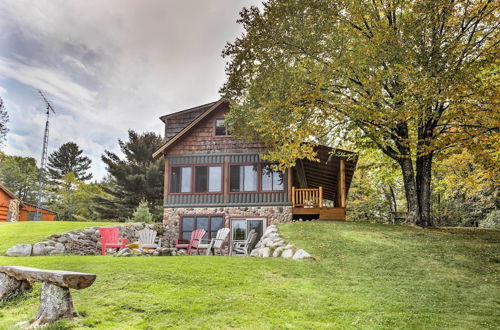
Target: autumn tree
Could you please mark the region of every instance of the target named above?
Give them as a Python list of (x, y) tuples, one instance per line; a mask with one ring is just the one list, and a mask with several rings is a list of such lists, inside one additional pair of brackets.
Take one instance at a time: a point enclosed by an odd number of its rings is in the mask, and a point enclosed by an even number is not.
[(152, 155), (162, 144), (162, 138), (155, 133), (147, 132), (140, 134), (130, 129), (128, 135), (128, 141), (119, 140), (119, 145), (124, 157), (120, 158), (117, 154), (107, 150), (101, 157), (106, 166), (109, 175), (101, 186), (108, 197), (98, 197), (99, 211), (104, 218), (124, 221), (131, 216), (135, 208), (140, 202), (145, 201), (152, 212), (155, 220), (160, 220), (163, 208), (163, 164), (161, 160), (153, 160)]
[(89, 180), (92, 178), (92, 174), (88, 172), (90, 169), (91, 161), (88, 157), (83, 155), (83, 152), (75, 142), (67, 142), (59, 147), (59, 149), (51, 153), (48, 158), (48, 174), (53, 181), (60, 181), (66, 174), (73, 173), (75, 176), (76, 180), (81, 181)]
[[(266, 143), (270, 150), (262, 156), (272, 161), (279, 161), (282, 167), (293, 166), (297, 158), (315, 159), (313, 147), (316, 143), (336, 144), (340, 140), (351, 138), (355, 141), (368, 139), (385, 154), (396, 162), (401, 170), (408, 207), (408, 222), (424, 226), (431, 225), (431, 182), (433, 160), (439, 153), (450, 148), (460, 149), (466, 144), (484, 154), (498, 148), (500, 119), (496, 94), (498, 90), (499, 16), (499, 2), (488, 0), (423, 0), (391, 1), (352, 0), (284, 1), (271, 0), (265, 3), (262, 11), (255, 7), (242, 9), (240, 21), (246, 32), (225, 48), (222, 55), (228, 58), (227, 81), (221, 90), (222, 95), (230, 101), (232, 110), (226, 121), (237, 136), (257, 139)], [(484, 138), (491, 142), (483, 145)]]

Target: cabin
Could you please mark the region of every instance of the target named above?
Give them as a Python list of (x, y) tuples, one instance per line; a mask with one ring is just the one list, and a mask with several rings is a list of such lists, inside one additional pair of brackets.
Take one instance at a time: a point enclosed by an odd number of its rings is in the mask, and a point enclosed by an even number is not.
[(164, 158), (164, 214), (163, 221), (168, 232), (173, 238), (188, 239), (194, 229), (204, 229), (208, 232), (205, 238), (211, 239), (221, 227), (231, 228), (230, 240), (245, 240), (249, 231), (253, 229), (261, 236), (268, 225), (289, 222), (294, 219), (345, 220), (346, 212), (346, 199), (357, 162), (356, 154), (348, 151), (333, 149), (327, 146), (316, 147), (318, 162), (298, 159), (295, 167), (284, 172), (274, 171), (269, 163), (262, 160), (259, 155), (264, 149), (264, 144), (254, 141), (246, 141), (232, 137), (224, 125), (224, 117), (230, 111), (228, 101), (221, 100), (159, 117), (165, 125), (164, 143), (153, 155), (154, 159)]
[[(26, 202), (24, 202), (6, 187), (0, 183), (0, 222), (32, 221), (36, 221), (37, 219), (37, 206)], [(56, 212), (43, 208), (38, 210), (40, 214), (40, 221), (55, 221)]]

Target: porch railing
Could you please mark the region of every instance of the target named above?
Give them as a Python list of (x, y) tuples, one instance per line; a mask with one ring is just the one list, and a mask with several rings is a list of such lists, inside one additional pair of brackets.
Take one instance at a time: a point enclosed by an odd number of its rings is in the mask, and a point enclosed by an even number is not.
[(323, 208), (323, 189), (320, 185), (320, 187), (316, 189), (299, 189), (292, 186), (292, 203), (293, 207), (316, 208)]

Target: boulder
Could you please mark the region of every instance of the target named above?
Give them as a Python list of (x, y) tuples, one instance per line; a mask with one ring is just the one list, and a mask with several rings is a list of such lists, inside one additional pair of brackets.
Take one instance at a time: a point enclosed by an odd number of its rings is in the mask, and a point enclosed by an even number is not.
[[(48, 254), (49, 250), (44, 242), (41, 242), (33, 244), (32, 251), (32, 255), (35, 256), (44, 256)], [(52, 250), (51, 248), (50, 250)]]
[(64, 245), (65, 244), (60, 243), (56, 243), (54, 247), (54, 249), (49, 252), (49, 255), (61, 255), (66, 253), (66, 249)]
[(268, 258), (270, 255), (270, 248), (268, 247), (264, 247), (263, 249), (262, 247), (260, 254), (261, 254), (260, 257), (264, 258)]
[(19, 244), (12, 247), (7, 250), (6, 255), (12, 257), (17, 257), (30, 256), (32, 252), (32, 245), (30, 244)]
[(272, 255), (272, 257), (280, 257), (281, 254), (284, 249), (284, 247), (279, 247), (275, 249)]
[(118, 256), (130, 256), (131, 254), (131, 249), (127, 248), (123, 248), (115, 255)]
[(281, 255), (281, 257), (286, 258), (292, 258), (294, 254), (292, 249), (285, 249)]
[(308, 253), (302, 249), (298, 249), (293, 256), (294, 261), (295, 260), (298, 260), (307, 258), (311, 258), (312, 256)]

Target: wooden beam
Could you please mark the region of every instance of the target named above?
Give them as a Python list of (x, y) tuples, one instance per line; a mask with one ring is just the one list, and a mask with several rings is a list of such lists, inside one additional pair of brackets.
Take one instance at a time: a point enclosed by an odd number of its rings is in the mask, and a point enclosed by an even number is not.
[(346, 184), (345, 177), (345, 160), (341, 158), (340, 162), (339, 179), (339, 184), (340, 190), (339, 188), (340, 194), (340, 207), (345, 209), (346, 205), (346, 187), (345, 182)]
[(229, 173), (229, 156), (224, 156), (224, 175), (223, 173), (224, 179), (223, 191), (224, 195), (224, 202), (227, 203), (229, 202), (229, 184), (230, 180)]
[(164, 168), (164, 205), (168, 203), (168, 189), (169, 179), (168, 174), (169, 176), (168, 169), (168, 164), (169, 162), (167, 157), (165, 157)]
[(287, 183), (288, 201), (289, 201), (293, 203), (292, 196), (292, 168), (289, 168), (285, 171), (287, 171)]

